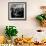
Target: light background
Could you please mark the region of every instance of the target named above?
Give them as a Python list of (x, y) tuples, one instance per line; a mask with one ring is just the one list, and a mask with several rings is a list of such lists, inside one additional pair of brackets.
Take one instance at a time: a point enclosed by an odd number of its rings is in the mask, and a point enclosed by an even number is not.
[[(35, 16), (41, 13), (40, 6), (42, 6), (46, 5), (46, 0), (0, 0), (0, 35), (4, 34), (4, 30), (6, 25), (15, 25), (17, 27), (18, 31), (19, 31), (18, 36), (21, 36), (23, 33), (24, 36), (28, 36), (29, 37), (30, 35), (30, 38), (32, 34), (38, 34), (37, 36), (41, 37), (41, 33), (39, 33), (39, 35), (36, 31), (37, 29), (41, 29), (45, 31), (46, 33), (46, 28), (44, 28), (40, 27), (35, 18)], [(25, 21), (16, 21), (18, 20), (10, 21), (8, 19), (8, 2), (27, 2), (27, 9), (26, 7), (27, 11), (26, 10), (27, 13), (27, 20)], [(42, 33), (43, 36), (45, 34), (46, 36), (45, 32), (44, 34)]]

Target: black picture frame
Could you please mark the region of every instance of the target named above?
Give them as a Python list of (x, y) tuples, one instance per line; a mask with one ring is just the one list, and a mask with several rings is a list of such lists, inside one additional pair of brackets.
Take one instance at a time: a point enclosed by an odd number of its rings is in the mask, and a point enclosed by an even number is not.
[(26, 6), (26, 2), (8, 2), (8, 20), (26, 20), (26, 9), (27, 11)]

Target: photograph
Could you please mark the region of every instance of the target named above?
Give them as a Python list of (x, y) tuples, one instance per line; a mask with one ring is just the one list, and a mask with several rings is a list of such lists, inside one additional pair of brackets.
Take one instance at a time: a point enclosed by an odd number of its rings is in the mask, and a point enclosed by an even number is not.
[(26, 20), (26, 2), (8, 2), (8, 19), (11, 20)]
[(46, 46), (46, 0), (0, 0), (0, 46)]

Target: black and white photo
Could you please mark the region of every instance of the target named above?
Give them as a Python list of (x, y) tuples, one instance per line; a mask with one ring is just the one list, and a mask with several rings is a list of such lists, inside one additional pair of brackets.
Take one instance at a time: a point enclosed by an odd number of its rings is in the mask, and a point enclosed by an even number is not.
[(26, 2), (9, 2), (8, 5), (8, 19), (11, 20), (25, 20), (26, 18)]

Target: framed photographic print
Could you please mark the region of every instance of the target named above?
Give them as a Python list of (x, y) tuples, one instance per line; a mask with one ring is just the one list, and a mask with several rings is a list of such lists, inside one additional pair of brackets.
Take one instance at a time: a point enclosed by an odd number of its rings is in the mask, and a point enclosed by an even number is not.
[(8, 2), (8, 19), (11, 20), (26, 20), (26, 2)]

